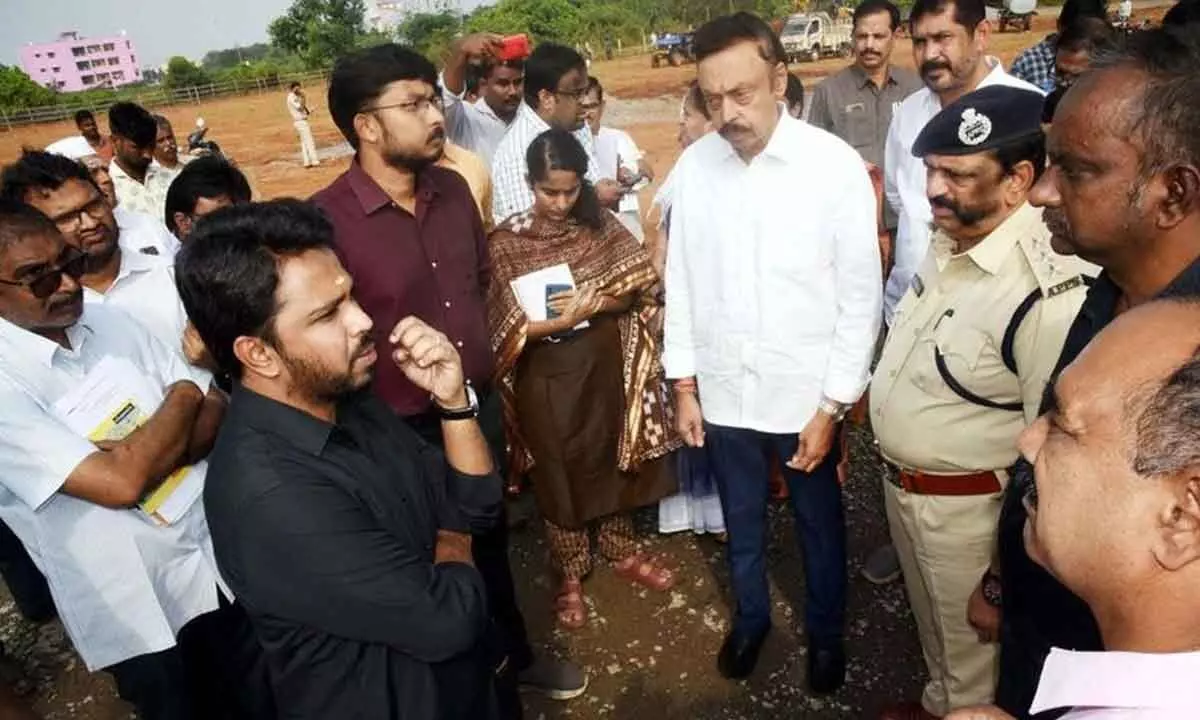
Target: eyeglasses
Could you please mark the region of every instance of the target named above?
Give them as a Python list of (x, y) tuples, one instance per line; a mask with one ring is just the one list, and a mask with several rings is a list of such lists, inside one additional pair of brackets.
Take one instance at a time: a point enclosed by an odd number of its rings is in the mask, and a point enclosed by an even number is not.
[(573, 99), (578, 101), (584, 97), (588, 92), (589, 88), (587, 86), (573, 90), (557, 90), (553, 91), (554, 95)]
[(76, 281), (84, 274), (88, 258), (87, 255), (76, 249), (69, 247), (65, 254), (67, 259), (55, 268), (48, 269), (33, 278), (19, 281), (0, 279), (0, 284), (27, 288), (35, 298), (41, 299), (49, 298), (61, 285), (64, 273)]
[(364, 108), (363, 112), (369, 112), (390, 109), (399, 109), (405, 112), (417, 115), (421, 114), (431, 108), (442, 111), (444, 104), (442, 97), (438, 95), (417, 98), (416, 100), (400, 103), (392, 103), (384, 105), (380, 105)]
[(103, 194), (99, 194), (79, 209), (61, 214), (53, 220), (61, 233), (69, 236), (79, 230), (85, 215), (96, 221), (102, 221), (108, 209), (107, 204), (107, 199)]

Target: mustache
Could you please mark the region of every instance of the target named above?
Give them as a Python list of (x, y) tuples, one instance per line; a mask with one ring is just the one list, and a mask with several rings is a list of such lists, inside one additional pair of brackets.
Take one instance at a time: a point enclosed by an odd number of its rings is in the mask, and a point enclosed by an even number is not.
[(1061, 209), (1053, 208), (1046, 208), (1043, 212), (1043, 221), (1052, 234), (1061, 237), (1070, 238), (1070, 228), (1065, 216)]
[(718, 131), (721, 137), (728, 139), (733, 135), (748, 132), (749, 129), (736, 123), (731, 122), (722, 126)]
[(47, 310), (53, 312), (78, 303), (82, 302), (82, 288), (77, 288), (76, 290), (68, 294), (61, 296), (61, 299), (51, 300), (47, 305)]
[(444, 127), (438, 126), (432, 129), (428, 139), (430, 143), (437, 140), (445, 140), (446, 134)]
[(985, 217), (985, 213), (979, 210), (964, 208), (944, 195), (931, 198), (929, 202), (931, 206), (940, 207), (951, 211), (961, 224), (968, 226), (975, 225)]
[(941, 61), (930, 60), (921, 64), (919, 71), (921, 75), (926, 75), (931, 73), (936, 70), (945, 70), (950, 71), (951, 67), (949, 63)]

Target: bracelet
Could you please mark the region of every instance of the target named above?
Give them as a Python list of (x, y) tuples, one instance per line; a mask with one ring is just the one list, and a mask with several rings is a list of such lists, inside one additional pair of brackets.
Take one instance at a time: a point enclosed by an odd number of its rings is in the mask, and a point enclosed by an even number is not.
[(981, 580), (981, 588), (983, 596), (986, 602), (993, 607), (997, 608), (1001, 608), (1003, 599), (1001, 578), (990, 567), (984, 574)]
[(693, 377), (676, 380), (673, 385), (675, 393), (697, 394), (698, 392), (697, 380)]

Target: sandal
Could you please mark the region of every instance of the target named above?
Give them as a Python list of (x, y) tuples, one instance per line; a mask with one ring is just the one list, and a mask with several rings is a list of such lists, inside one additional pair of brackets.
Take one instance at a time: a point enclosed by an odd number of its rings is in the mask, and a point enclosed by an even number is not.
[(569, 630), (577, 630), (586, 626), (588, 619), (588, 609), (584, 600), (581, 582), (577, 580), (564, 580), (555, 600), (556, 619), (560, 627)]
[(657, 558), (641, 553), (637, 553), (624, 560), (613, 564), (614, 572), (619, 576), (631, 582), (658, 592), (663, 592), (672, 588), (676, 583), (676, 577), (674, 572), (660, 563)]

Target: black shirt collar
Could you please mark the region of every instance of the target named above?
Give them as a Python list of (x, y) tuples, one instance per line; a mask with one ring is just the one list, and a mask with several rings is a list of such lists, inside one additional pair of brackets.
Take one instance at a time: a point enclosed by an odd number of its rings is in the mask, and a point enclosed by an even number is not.
[(271, 432), (290, 442), (300, 449), (315, 456), (321, 455), (335, 426), (294, 407), (252, 391), (238, 383), (234, 386), (229, 409), (230, 420), (259, 430)]

